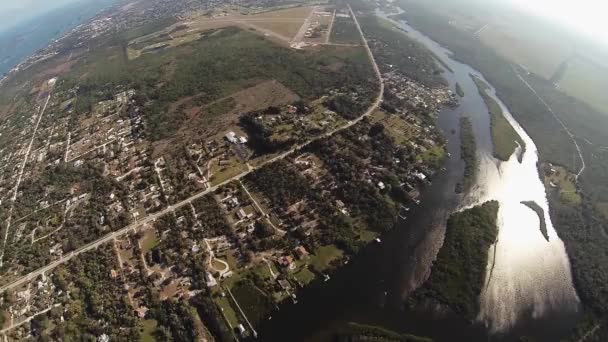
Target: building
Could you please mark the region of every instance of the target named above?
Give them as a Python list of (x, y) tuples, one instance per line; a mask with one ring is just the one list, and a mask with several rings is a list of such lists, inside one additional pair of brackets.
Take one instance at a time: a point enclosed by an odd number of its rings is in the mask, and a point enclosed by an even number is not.
[(231, 131), (225, 135), (225, 137), (230, 143), (234, 143), (234, 144), (238, 143), (238, 140), (235, 132)]
[(207, 287), (211, 288), (217, 285), (217, 281), (216, 280), (210, 272), (207, 272), (205, 275), (206, 283)]
[(283, 256), (278, 259), (278, 262), (281, 266), (286, 268), (290, 270), (294, 270), (296, 267), (295, 263), (293, 261), (293, 257), (288, 255), (289, 256)]
[(299, 246), (294, 249), (294, 250), (298, 258), (299, 259), (301, 260), (307, 258), (309, 255), (308, 251), (306, 250), (304, 246)]

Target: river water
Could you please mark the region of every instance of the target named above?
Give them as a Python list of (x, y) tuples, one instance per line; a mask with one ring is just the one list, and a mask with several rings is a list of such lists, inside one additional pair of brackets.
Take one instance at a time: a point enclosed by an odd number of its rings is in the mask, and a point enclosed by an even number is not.
[[(421, 205), (410, 212), (406, 222), (400, 222), (398, 228), (384, 236), (382, 244), (369, 246), (349, 264), (337, 271), (329, 282), (312, 284), (301, 292), (299, 304), (283, 305), (273, 318), (260, 327), (261, 339), (268, 341), (328, 340), (330, 331), (350, 321), (381, 326), (397, 331), (432, 337), (438, 341), (508, 341), (524, 335), (533, 337), (540, 341), (555, 341), (567, 335), (579, 319), (580, 303), (573, 286), (568, 256), (552, 225), (545, 191), (537, 169), (538, 154), (534, 143), (491, 90), (489, 94), (498, 100), (507, 118), (526, 144), (520, 163), (515, 153), (507, 163), (494, 159), (488, 110), (469, 74), (483, 78), (480, 73), (468, 66), (451, 59), (449, 52), (401, 20), (398, 25), (436, 54), (451, 70), (443, 74), (453, 88), (458, 81), (466, 94), (457, 109), (446, 109), (439, 115), (438, 124), (445, 134), (452, 157), (446, 161), (447, 171), (435, 176), (432, 185), (424, 191)], [(476, 322), (468, 322), (437, 306), (410, 308), (404, 305), (404, 298), (427, 279), (433, 261), (443, 242), (448, 214), (489, 200), (498, 200), (500, 205), (498, 216), (499, 234), (497, 243), (491, 247), (485, 288), (480, 298), (481, 310)], [(465, 196), (455, 194), (454, 188), (462, 176), (464, 165), (460, 158), (459, 123), (461, 115), (470, 116), (476, 137), (479, 169), (475, 185)], [(535, 212), (523, 205), (520, 201), (535, 201), (543, 210), (550, 241), (545, 240), (540, 230), (540, 220)]]
[[(481, 296), (481, 312), (479, 318), (494, 332), (503, 332), (513, 327), (521, 316), (529, 314), (536, 318), (556, 314), (573, 315), (579, 310), (579, 301), (573, 285), (569, 261), (564, 245), (557, 235), (551, 221), (546, 193), (537, 168), (538, 154), (535, 144), (496, 95), (493, 88), (488, 92), (500, 104), (507, 119), (520, 135), (526, 145), (520, 162), (516, 155), (523, 152), (521, 147), (506, 163), (493, 158), (493, 145), (489, 127), (489, 117), (487, 109), (470, 75), (484, 78), (479, 72), (450, 58), (451, 53), (405, 23), (400, 21), (400, 26), (408, 31), (408, 35), (423, 43), (448, 65), (453, 72), (446, 72), (446, 77), (453, 87), (457, 81), (465, 91), (465, 96), (458, 110), (472, 119), (478, 148), (477, 154), (480, 162), (476, 185), (463, 201), (462, 208), (496, 199), (500, 204), (498, 215), (499, 234), (497, 243), (491, 248), (486, 281), (487, 285)], [(540, 230), (540, 220), (536, 213), (520, 202), (533, 200), (543, 209), (549, 240), (545, 239)]]

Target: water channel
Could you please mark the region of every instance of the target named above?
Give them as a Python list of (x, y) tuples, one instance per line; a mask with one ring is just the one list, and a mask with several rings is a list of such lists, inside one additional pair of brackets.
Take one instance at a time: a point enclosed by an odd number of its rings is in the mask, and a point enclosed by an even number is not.
[[(350, 321), (381, 326), (397, 331), (431, 337), (438, 341), (495, 341), (512, 340), (521, 335), (531, 336), (540, 341), (556, 341), (568, 334), (580, 317), (580, 304), (572, 283), (569, 261), (563, 243), (558, 237), (551, 222), (545, 190), (537, 169), (538, 155), (534, 143), (491, 90), (489, 94), (498, 100), (507, 118), (526, 143), (520, 162), (515, 153), (507, 163), (494, 159), (488, 110), (470, 75), (483, 76), (471, 67), (451, 59), (448, 51), (404, 22), (395, 22), (412, 37), (434, 52), (451, 70), (443, 74), (453, 88), (457, 81), (466, 93), (457, 109), (446, 109), (439, 115), (438, 124), (445, 134), (452, 157), (445, 162), (447, 170), (435, 176), (432, 185), (423, 193), (422, 204), (410, 212), (408, 219), (383, 237), (382, 244), (369, 246), (349, 264), (337, 271), (329, 282), (313, 284), (300, 292), (299, 304), (285, 304), (260, 329), (262, 340), (268, 341), (325, 340), (332, 329)], [(487, 201), (496, 199), (501, 204), (498, 215), (499, 233), (498, 241), (490, 250), (487, 284), (480, 298), (481, 313), (475, 322), (468, 322), (439, 307), (409, 308), (404, 304), (404, 298), (427, 279), (433, 260), (443, 242), (447, 217), (452, 212)], [(476, 137), (480, 168), (474, 188), (463, 197), (454, 193), (457, 182), (461, 179), (464, 165), (460, 158), (459, 123), (461, 115), (470, 116)], [(541, 235), (539, 216), (520, 201), (534, 201), (543, 209), (549, 241)], [(379, 16), (388, 17), (384, 13), (376, 12)]]

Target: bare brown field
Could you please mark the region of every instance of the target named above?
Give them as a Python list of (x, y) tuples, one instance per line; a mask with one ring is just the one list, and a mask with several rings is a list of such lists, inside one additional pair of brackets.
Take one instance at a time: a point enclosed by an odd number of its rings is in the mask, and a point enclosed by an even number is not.
[(297, 34), (300, 28), (303, 24), (303, 21), (280, 21), (275, 21), (261, 22), (247, 22), (253, 26), (254, 26), (263, 30), (269, 30), (290, 40)]
[[(180, 106), (184, 106), (187, 119), (180, 128), (178, 133), (174, 139), (163, 140), (154, 144), (154, 156), (161, 155), (171, 150), (172, 146), (176, 146), (175, 139), (180, 140), (188, 140), (193, 138), (210, 137), (219, 134), (223, 134), (227, 127), (236, 126), (240, 114), (264, 109), (270, 106), (280, 106), (292, 103), (300, 98), (299, 96), (279, 82), (275, 80), (263, 81), (251, 87), (242, 90), (202, 106), (196, 106), (194, 103), (194, 97), (188, 97), (174, 103), (171, 107), (175, 110)], [(210, 117), (206, 110), (215, 104), (231, 98), (234, 100), (235, 105), (232, 109), (224, 113)]]
[(292, 18), (304, 20), (310, 13), (313, 7), (295, 7), (297, 8), (292, 8), (281, 10), (274, 11), (255, 14), (245, 16), (245, 17), (259, 19), (259, 18), (272, 19), (279, 19)]

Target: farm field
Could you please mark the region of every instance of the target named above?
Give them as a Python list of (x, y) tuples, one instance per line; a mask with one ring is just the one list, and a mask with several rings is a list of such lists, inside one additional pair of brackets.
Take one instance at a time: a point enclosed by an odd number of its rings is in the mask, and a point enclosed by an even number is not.
[(608, 88), (608, 68), (604, 68), (589, 61), (577, 58), (575, 58), (569, 61), (569, 62), (565, 73), (558, 84), (559, 89), (569, 95), (577, 98), (581, 100), (597, 110), (608, 115), (608, 98), (605, 93)]
[(556, 71), (560, 64), (569, 58), (574, 51), (574, 45), (562, 37), (549, 37), (550, 32), (538, 32), (529, 30), (525, 32), (510, 22), (508, 25), (488, 25), (479, 35), (479, 39), (487, 46), (493, 49), (503, 57), (513, 63), (521, 65), (530, 71), (546, 79), (550, 79)]

